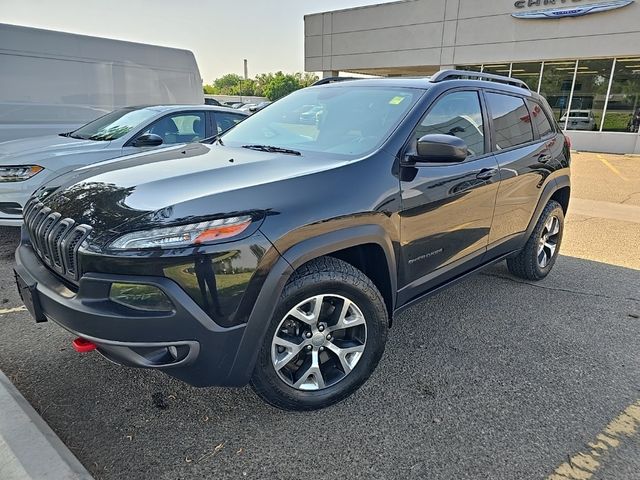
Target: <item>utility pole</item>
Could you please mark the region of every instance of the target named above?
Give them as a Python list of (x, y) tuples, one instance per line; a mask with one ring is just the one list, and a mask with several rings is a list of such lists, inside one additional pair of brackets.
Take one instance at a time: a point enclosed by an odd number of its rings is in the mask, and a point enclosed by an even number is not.
[(247, 59), (244, 59), (244, 79), (247, 80), (248, 80), (248, 63)]

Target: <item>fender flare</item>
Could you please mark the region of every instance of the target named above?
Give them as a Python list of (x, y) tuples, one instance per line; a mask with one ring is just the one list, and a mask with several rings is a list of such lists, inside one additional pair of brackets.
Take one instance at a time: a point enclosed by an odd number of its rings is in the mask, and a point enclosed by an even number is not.
[(250, 381), (265, 335), (283, 289), (289, 279), (298, 267), (311, 260), (347, 248), (367, 244), (374, 244), (381, 247), (386, 257), (392, 295), (392, 309), (395, 308), (396, 294), (397, 290), (396, 261), (392, 242), (381, 225), (358, 225), (323, 234), (303, 240), (282, 253), (269, 272), (259, 293), (247, 322), (244, 333), (225, 384), (240, 386), (245, 385)]
[(350, 227), (326, 233), (303, 241), (288, 249), (282, 256), (294, 269), (315, 258), (348, 248), (368, 244), (374, 244), (382, 248), (386, 259), (392, 292), (397, 291), (396, 258), (391, 240), (382, 226), (373, 224), (367, 224)]
[(535, 210), (528, 227), (524, 236), (524, 245), (531, 235), (535, 227), (538, 222), (543, 210), (553, 195), (559, 190), (566, 187), (570, 187), (570, 178), (568, 174), (563, 174), (553, 179), (546, 184), (540, 196)]

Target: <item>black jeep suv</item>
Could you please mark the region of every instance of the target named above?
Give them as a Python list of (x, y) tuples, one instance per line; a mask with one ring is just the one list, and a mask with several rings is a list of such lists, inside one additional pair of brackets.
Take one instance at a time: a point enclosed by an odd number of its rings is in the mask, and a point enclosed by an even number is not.
[[(240, 386), (249, 383), (265, 401), (285, 409), (316, 409), (335, 403), (355, 391), (371, 374), (382, 356), (391, 320), (402, 309), (492, 263), (505, 259), (513, 275), (532, 280), (545, 278), (557, 259), (569, 197), (569, 143), (555, 122), (547, 102), (517, 79), (445, 70), (428, 79), (373, 79), (325, 82), (294, 93), (265, 108), (209, 144), (192, 144), (154, 153), (145, 153), (78, 170), (43, 187), (26, 205), (22, 240), (16, 254), (18, 285), (25, 304), (38, 322), (50, 319), (80, 338), (73, 342), (77, 350), (96, 350), (118, 364), (157, 369), (196, 386)], [(300, 112), (310, 105), (318, 108), (313, 122), (301, 121)]]

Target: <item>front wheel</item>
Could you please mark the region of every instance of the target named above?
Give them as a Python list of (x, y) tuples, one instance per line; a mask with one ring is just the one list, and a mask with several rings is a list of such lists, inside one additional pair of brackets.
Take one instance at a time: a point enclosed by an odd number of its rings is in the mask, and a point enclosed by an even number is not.
[(515, 276), (529, 280), (540, 280), (546, 277), (553, 267), (558, 255), (562, 239), (564, 227), (564, 212), (560, 204), (552, 200), (545, 207), (532, 233), (525, 246), (517, 256), (507, 259), (507, 265), (510, 272)]
[(376, 367), (383, 353), (387, 337), (388, 317), (382, 296), (373, 283), (364, 273), (347, 263), (331, 257), (322, 257), (306, 264), (297, 270), (285, 287), (265, 337), (251, 383), (257, 394), (270, 404), (288, 410), (311, 410), (327, 407), (347, 397), (364, 383)]

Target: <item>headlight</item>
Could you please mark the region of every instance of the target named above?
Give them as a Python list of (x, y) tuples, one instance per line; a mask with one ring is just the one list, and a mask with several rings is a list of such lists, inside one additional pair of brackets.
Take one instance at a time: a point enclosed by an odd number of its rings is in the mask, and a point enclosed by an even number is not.
[(251, 216), (240, 216), (227, 218), (187, 225), (154, 229), (129, 233), (118, 238), (110, 245), (110, 249), (122, 250), (152, 248), (156, 247), (173, 248), (200, 244), (232, 237), (242, 233), (251, 223)]
[(24, 166), (0, 166), (0, 182), (18, 182), (27, 180), (43, 170), (43, 167), (36, 165), (28, 165)]

